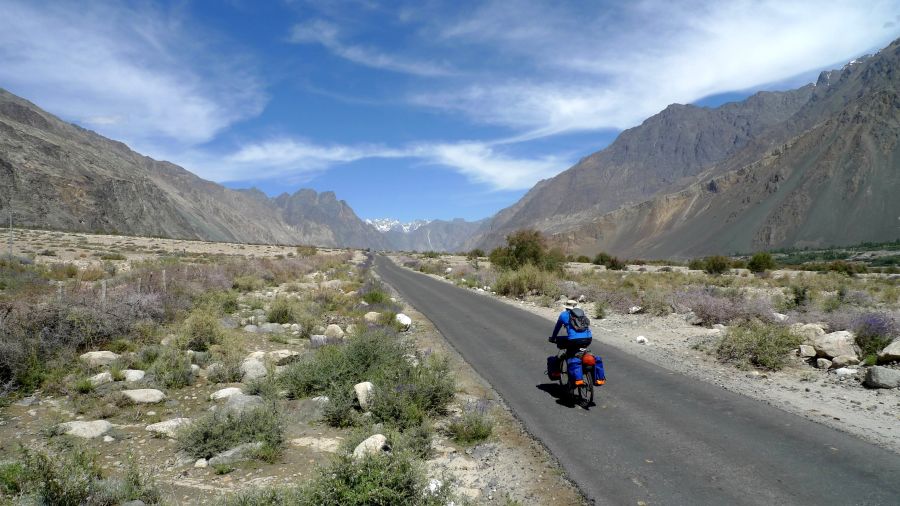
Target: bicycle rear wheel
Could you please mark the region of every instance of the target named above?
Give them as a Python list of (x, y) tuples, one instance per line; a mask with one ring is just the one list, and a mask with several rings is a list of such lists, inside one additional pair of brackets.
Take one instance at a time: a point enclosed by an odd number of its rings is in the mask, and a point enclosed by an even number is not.
[(584, 407), (589, 406), (593, 401), (594, 397), (593, 384), (594, 384), (593, 371), (584, 371), (583, 376), (584, 384), (578, 387), (578, 394)]

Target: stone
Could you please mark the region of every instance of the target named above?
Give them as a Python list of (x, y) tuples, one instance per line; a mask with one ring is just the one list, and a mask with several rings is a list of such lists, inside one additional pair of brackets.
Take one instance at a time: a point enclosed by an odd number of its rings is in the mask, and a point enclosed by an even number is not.
[(788, 316), (784, 314), (776, 312), (772, 312), (772, 317), (775, 321), (779, 322), (783, 322), (787, 320)]
[(217, 400), (227, 399), (233, 396), (238, 395), (242, 395), (243, 391), (237, 387), (229, 387), (218, 390), (210, 395), (210, 400), (216, 401)]
[(447, 267), (445, 270), (445, 274), (449, 274), (453, 272), (453, 269), (451, 267)]
[(103, 439), (104, 442), (109, 443), (116, 441), (114, 440), (116, 439), (111, 436), (107, 435), (104, 435), (102, 439)]
[(822, 335), (814, 339), (813, 344), (817, 351), (817, 356), (827, 358), (842, 356), (850, 356), (857, 357), (858, 355), (854, 342), (854, 337), (852, 333), (848, 331), (840, 331)]
[(867, 369), (864, 381), (864, 385), (873, 388), (896, 388), (900, 387), (900, 370), (879, 366), (875, 366)]
[(346, 328), (345, 333), (348, 335), (355, 335), (357, 332), (357, 326), (353, 324), (349, 324)]
[(266, 356), (267, 356), (267, 352), (263, 351), (254, 351), (249, 354), (244, 358), (247, 359), (253, 359), (262, 361), (265, 360)]
[(691, 310), (684, 314), (683, 317), (688, 324), (693, 325), (702, 325), (705, 321), (699, 317)]
[(274, 323), (263, 323), (259, 328), (260, 331), (264, 333), (280, 333), (284, 331), (284, 328), (280, 324)]
[(257, 407), (265, 405), (265, 403), (262, 397), (255, 395), (236, 394), (228, 397), (226, 402), (222, 408), (224, 411), (232, 413), (239, 414)]
[(90, 439), (102, 436), (112, 429), (113, 425), (109, 422), (105, 420), (97, 420), (95, 421), (75, 421), (65, 422), (57, 425), (57, 433), (69, 435), (86, 439)]
[(151, 404), (160, 402), (166, 399), (165, 395), (162, 391), (155, 389), (136, 389), (134, 390), (123, 390), (122, 393), (124, 395), (130, 400), (135, 403), (144, 404)]
[(635, 342), (639, 344), (647, 344), (648, 342), (647, 338), (644, 336), (640, 335), (635, 338)]
[(92, 351), (83, 354), (78, 358), (83, 362), (90, 367), (96, 367), (107, 366), (119, 359), (121, 356), (110, 351)]
[(832, 363), (830, 360), (823, 358), (818, 358), (816, 361), (816, 367), (820, 369), (828, 369), (831, 367)]
[(804, 324), (802, 323), (796, 323), (790, 326), (790, 329), (792, 333), (803, 338), (806, 342), (811, 343), (818, 337), (824, 335), (826, 332), (821, 324), (811, 323)]
[(900, 339), (896, 339), (895, 341), (890, 344), (883, 350), (878, 354), (878, 361), (882, 363), (886, 363), (894, 361), (900, 361)]
[(860, 363), (859, 359), (855, 356), (841, 355), (832, 359), (832, 368), (842, 368), (851, 365), (856, 365)]
[(816, 349), (810, 345), (800, 345), (798, 352), (798, 356), (804, 359), (808, 359), (816, 357), (817, 353)]
[(839, 377), (843, 377), (856, 375), (858, 373), (858, 369), (851, 369), (846, 367), (842, 367), (835, 370), (835, 374)]
[(638, 306), (633, 306), (628, 309), (628, 313), (631, 314), (635, 314), (640, 313), (643, 309), (642, 307)]
[(327, 339), (342, 339), (345, 334), (341, 327), (335, 324), (331, 324), (327, 326), (324, 334)]
[(374, 385), (370, 382), (367, 381), (356, 384), (354, 388), (355, 393), (360, 406), (364, 411), (368, 411), (369, 403), (372, 394), (374, 390)]
[(371, 436), (362, 442), (353, 450), (352, 457), (357, 460), (358, 460), (370, 455), (376, 455), (388, 449), (387, 438), (381, 434), (376, 434)]
[(243, 330), (246, 332), (255, 333), (259, 331), (259, 327), (256, 325), (252, 324), (248, 324), (243, 327)]
[(322, 335), (310, 335), (310, 343), (311, 347), (316, 348), (323, 346), (327, 344), (326, 336)]
[(244, 382), (261, 378), (266, 376), (268, 372), (264, 364), (261, 360), (254, 358), (248, 358), (243, 360), (240, 366), (240, 370), (242, 374), (242, 380)]
[(267, 355), (268, 359), (277, 366), (284, 366), (299, 360), (301, 354), (296, 351), (284, 349), (269, 352)]
[(341, 439), (323, 437), (319, 438), (311, 437), (302, 437), (291, 440), (290, 444), (294, 446), (310, 448), (322, 452), (337, 453), (341, 443)]
[(127, 369), (123, 371), (124, 377), (125, 382), (137, 382), (142, 380), (145, 376), (145, 371), (141, 370)]
[(364, 320), (366, 323), (373, 324), (377, 323), (380, 318), (381, 314), (377, 312), (372, 311), (374, 312), (369, 312), (364, 315)]
[(401, 331), (408, 331), (412, 324), (412, 319), (408, 316), (402, 313), (398, 313), (395, 318), (397, 323), (400, 327)]
[(191, 373), (196, 376), (200, 374), (201, 368), (199, 365), (195, 364), (190, 364)]
[(175, 418), (146, 426), (144, 430), (157, 434), (169, 437), (174, 438), (178, 429), (184, 425), (190, 423), (190, 418)]
[(203, 458), (200, 458), (195, 462), (193, 467), (199, 469), (206, 468), (208, 467), (208, 463), (207, 459)]
[(245, 443), (220, 453), (214, 456), (208, 460), (208, 465), (213, 466), (217, 466), (231, 464), (242, 461), (251, 459), (257, 451), (263, 447), (263, 443), (259, 442), (253, 442), (251, 443)]
[(100, 373), (89, 378), (89, 382), (94, 386), (98, 386), (104, 384), (113, 382), (113, 378), (110, 372), (107, 371)]

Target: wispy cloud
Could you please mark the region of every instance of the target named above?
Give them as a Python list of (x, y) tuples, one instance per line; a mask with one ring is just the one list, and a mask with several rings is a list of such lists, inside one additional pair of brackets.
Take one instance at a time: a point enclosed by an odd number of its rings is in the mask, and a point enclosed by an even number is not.
[(297, 24), (293, 27), (289, 40), (294, 43), (305, 44), (318, 44), (324, 47), (339, 57), (364, 66), (420, 76), (442, 76), (451, 75), (452, 71), (445, 66), (423, 61), (402, 58), (398, 56), (384, 52), (372, 47), (344, 43), (341, 39), (338, 26), (328, 21), (319, 19)]
[(179, 10), (165, 11), (150, 7), (134, 8), (115, 2), (66, 2), (53, 4), (13, 0), (3, 2), (0, 20), (0, 82), (14, 91), (26, 90), (29, 98), (55, 113), (117, 139), (131, 142), (140, 147), (163, 143), (169, 145), (190, 145), (208, 141), (231, 124), (260, 113), (266, 101), (261, 84), (235, 52), (230, 50), (227, 60), (215, 58), (213, 35), (183, 19)]
[(524, 139), (572, 131), (630, 127), (674, 102), (687, 103), (717, 93), (747, 89), (782, 80), (837, 63), (886, 44), (898, 34), (897, 29), (885, 26), (884, 19), (893, 19), (900, 11), (898, 1), (849, 2), (783, 1), (774, 0), (725, 2), (696, 0), (687, 4), (655, 0), (599, 6), (548, 3), (524, 1), (492, 1), (456, 22), (432, 28), (446, 44), (481, 50), (487, 65), (501, 70), (474, 81), (442, 89), (427, 89), (411, 94), (410, 101), (417, 105), (460, 112), (477, 121), (525, 131)]
[(517, 190), (529, 188), (534, 182), (553, 175), (566, 167), (571, 160), (555, 156), (532, 158), (517, 157), (489, 144), (471, 141), (454, 143), (420, 143), (397, 148), (378, 145), (320, 145), (305, 139), (280, 138), (246, 145), (233, 152), (219, 155), (196, 152), (181, 156), (177, 161), (205, 176), (220, 181), (245, 181), (250, 173), (256, 179), (286, 178), (293, 180), (305, 179), (337, 165), (375, 158), (411, 159), (419, 163), (445, 167), (460, 173), (474, 183), (482, 184), (491, 190)]

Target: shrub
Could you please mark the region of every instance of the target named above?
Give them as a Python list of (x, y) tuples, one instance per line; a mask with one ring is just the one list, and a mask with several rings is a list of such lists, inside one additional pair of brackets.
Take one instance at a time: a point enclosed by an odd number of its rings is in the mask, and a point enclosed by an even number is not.
[(177, 389), (185, 387), (193, 383), (194, 378), (189, 357), (183, 351), (169, 347), (164, 347), (159, 355), (154, 361), (147, 371), (152, 377), (155, 383), (165, 388)]
[(688, 264), (688, 268), (691, 270), (704, 270), (705, 265), (703, 259), (692, 259)]
[[(455, 382), (449, 370), (448, 360), (429, 356), (425, 365), (418, 367), (407, 366), (385, 371), (384, 375), (375, 381), (375, 390), (370, 408), (375, 420), (394, 425), (403, 430), (423, 424), (427, 416), (443, 413), (448, 403), (452, 400), (455, 390)], [(404, 364), (409, 362), (404, 358)]]
[(721, 361), (733, 363), (741, 367), (751, 365), (771, 370), (780, 370), (785, 364), (791, 351), (795, 349), (803, 342), (803, 338), (792, 333), (787, 327), (753, 321), (731, 327), (719, 342), (715, 352)]
[(731, 267), (731, 263), (728, 258), (720, 255), (713, 255), (705, 258), (703, 262), (703, 270), (707, 273), (713, 275), (720, 275), (729, 271)]
[(625, 268), (625, 263), (617, 258), (608, 254), (604, 252), (600, 252), (593, 259), (592, 263), (596, 265), (601, 265), (605, 266), (608, 270), (621, 270)]
[(195, 458), (209, 458), (219, 453), (244, 443), (260, 442), (270, 451), (279, 452), (283, 445), (283, 426), (280, 413), (272, 407), (261, 406), (238, 413), (231, 411), (218, 411), (202, 416), (178, 431), (176, 437), (178, 448)]
[(852, 328), (855, 335), (856, 344), (860, 347), (863, 357), (876, 356), (882, 350), (890, 344), (898, 331), (897, 324), (890, 315), (883, 313), (867, 313), (859, 316), (852, 322)]
[(508, 245), (496, 248), (489, 255), (491, 263), (501, 269), (517, 270), (529, 264), (545, 270), (560, 271), (565, 263), (565, 255), (560, 249), (548, 249), (546, 240), (540, 232), (532, 229), (523, 229), (510, 234), (506, 239)]
[(203, 308), (220, 315), (225, 314), (230, 314), (239, 310), (238, 294), (229, 290), (213, 290), (204, 293), (196, 299), (195, 304), (198, 308)]
[(486, 256), (485, 251), (479, 248), (475, 248), (467, 253), (467, 256), (466, 254), (468, 260), (475, 260), (479, 258), (484, 257)]
[(594, 303), (594, 313), (593, 317), (596, 319), (604, 319), (606, 316), (606, 303), (598, 301)]
[(748, 299), (738, 292), (726, 293), (712, 288), (702, 289), (676, 293), (674, 298), (680, 307), (688, 307), (701, 320), (704, 325), (710, 326), (716, 324), (729, 324), (755, 320), (768, 321), (772, 319), (772, 309), (766, 300), (758, 298)]
[(462, 416), (454, 420), (448, 425), (447, 430), (450, 435), (457, 443), (465, 445), (477, 444), (491, 436), (494, 422), (486, 412), (486, 405), (480, 404), (475, 406), (471, 406), (464, 412)]
[(25, 468), (20, 462), (7, 462), (5, 463), (0, 463), (0, 499), (4, 496), (15, 496), (24, 490), (25, 482)]
[(314, 246), (298, 246), (296, 249), (297, 256), (302, 257), (312, 257), (317, 255), (318, 249)]
[(285, 297), (276, 297), (272, 303), (269, 311), (267, 315), (267, 321), (280, 324), (291, 323), (295, 322), (295, 307), (291, 300)]
[(764, 252), (758, 252), (753, 254), (747, 266), (750, 271), (756, 273), (761, 273), (775, 268), (776, 264), (771, 254)]
[(216, 316), (207, 310), (199, 309), (192, 312), (185, 322), (183, 330), (187, 349), (198, 351), (207, 351), (210, 345), (216, 344), (221, 340), (222, 334), (222, 329)]
[(508, 270), (501, 273), (494, 285), (494, 290), (501, 294), (515, 297), (528, 295), (532, 293), (557, 298), (561, 293), (556, 276), (533, 265), (528, 264), (516, 270)]
[(247, 276), (236, 277), (233, 282), (232, 287), (233, 288), (241, 292), (249, 292), (259, 290), (265, 286), (265, 282), (261, 279), (259, 277), (246, 275)]
[(93, 383), (87, 378), (80, 378), (75, 384), (74, 388), (77, 393), (82, 394), (88, 394), (94, 391), (95, 387)]
[(100, 259), (105, 261), (126, 260), (125, 255), (115, 252), (107, 252), (109, 253), (104, 253), (100, 255)]

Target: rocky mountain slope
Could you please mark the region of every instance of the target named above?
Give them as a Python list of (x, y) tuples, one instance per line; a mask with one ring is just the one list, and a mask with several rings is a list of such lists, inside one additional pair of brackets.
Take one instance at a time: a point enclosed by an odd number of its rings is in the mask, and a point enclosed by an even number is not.
[(893, 240), (900, 236), (900, 153), (898, 147), (900, 40), (875, 55), (855, 61), (836, 71), (823, 72), (816, 84), (786, 92), (756, 94), (744, 101), (713, 108), (674, 105), (620, 135), (613, 144), (553, 178), (539, 183), (514, 205), (498, 213), (466, 246), (494, 247), (512, 230), (530, 225), (552, 235), (571, 252), (589, 254), (605, 249), (619, 255), (649, 257), (686, 256), (792, 246), (817, 246), (846, 244), (867, 240)]
[(179, 166), (140, 155), (123, 144), (62, 121), (27, 101), (0, 88), (0, 185), (3, 189), (2, 207), (12, 206), (16, 224), (25, 226), (88, 232), (116, 232), (125, 234), (254, 243), (311, 244), (325, 246), (387, 247), (384, 238), (356, 216), (348, 206), (329, 192), (321, 194), (306, 190), (272, 199), (257, 190), (232, 190), (202, 179)]
[(391, 250), (414, 251), (438, 251), (457, 252), (463, 250), (467, 241), (483, 226), (484, 220), (471, 222), (460, 219), (449, 220), (433, 220), (415, 227), (393, 227), (383, 232)]

